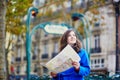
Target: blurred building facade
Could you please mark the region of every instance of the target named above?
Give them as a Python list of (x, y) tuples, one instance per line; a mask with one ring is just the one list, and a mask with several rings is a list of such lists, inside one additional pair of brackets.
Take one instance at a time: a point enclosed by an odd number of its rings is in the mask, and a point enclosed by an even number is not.
[[(93, 16), (97, 18), (97, 20), (92, 24), (90, 28), (91, 32), (91, 42), (89, 42), (90, 48), (90, 55), (91, 67), (91, 71), (97, 72), (101, 72), (105, 73), (108, 72), (115, 73), (116, 65), (115, 67), (116, 63), (115, 42), (115, 14), (113, 9), (113, 5), (108, 1), (107, 5), (103, 6), (102, 5), (99, 9), (98, 7), (99, 15), (92, 15), (92, 13), (88, 12), (84, 15), (88, 17), (88, 20), (92, 19)], [(49, 72), (43, 65), (51, 59), (58, 54), (59, 50), (59, 42), (61, 35), (52, 35), (45, 33), (43, 30), (39, 29), (41, 30), (37, 30), (35, 34), (32, 37), (32, 42), (31, 61), (31, 74), (37, 74), (39, 75), (48, 74)], [(16, 38), (14, 38), (15, 42), (12, 46), (12, 49), (13, 51), (11, 55), (11, 62), (9, 65), (10, 73), (14, 72), (14, 74), (19, 75), (26, 75), (26, 60), (25, 43), (25, 39), (21, 38), (24, 36), (19, 36)], [(49, 21), (59, 23), (65, 23), (65, 22), (71, 25), (75, 24), (74, 25), (75, 29), (76, 28), (80, 26), (79, 22), (80, 22), (79, 20), (73, 23), (71, 18), (67, 19), (68, 15), (62, 12), (62, 18), (58, 17), (59, 18), (53, 18), (55, 17), (48, 19), (50, 18), (44, 20), (44, 15), (42, 19), (39, 19), (33, 20), (32, 25), (33, 26), (39, 23), (46, 22), (44, 21)], [(74, 10), (72, 9), (73, 7), (70, 7), (73, 5), (68, 5), (68, 7), (63, 9), (59, 5), (59, 9), (65, 10), (69, 12), (67, 13), (70, 13), (74, 11), (80, 11), (78, 10), (79, 8), (77, 7), (86, 7), (85, 3), (86, 3), (87, 0), (86, 0), (82, 2), (80, 2), (80, 1), (76, 3), (77, 6), (74, 7)], [(59, 13), (59, 11), (56, 11), (52, 14), (55, 15)], [(66, 4), (70, 3), (71, 1), (68, 0), (68, 3), (67, 2), (63, 3)], [(85, 40), (87, 39), (83, 38), (84, 44), (85, 44)], [(103, 18), (105, 19), (101, 19), (101, 17)], [(79, 4), (81, 4), (81, 5), (77, 5)], [(85, 46), (87, 45), (83, 45)]]
[[(115, 67), (116, 61), (115, 54), (116, 56), (115, 49), (115, 22), (114, 11), (111, 10), (112, 5), (106, 5), (106, 6), (99, 8), (100, 15), (96, 17), (100, 17), (101, 15), (104, 16), (105, 19), (95, 22), (94, 27), (95, 28), (92, 28), (91, 46), (91, 69), (95, 71), (99, 70), (102, 71), (111, 72), (115, 72)], [(105, 25), (102, 25), (102, 23), (105, 23)]]

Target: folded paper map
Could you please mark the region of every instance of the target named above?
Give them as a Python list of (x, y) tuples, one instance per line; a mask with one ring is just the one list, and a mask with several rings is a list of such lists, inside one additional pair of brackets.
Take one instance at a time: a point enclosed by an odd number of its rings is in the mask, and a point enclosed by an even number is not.
[(70, 45), (68, 45), (59, 53), (57, 54), (59, 55), (57, 55), (45, 64), (45, 66), (49, 69), (47, 70), (53, 71), (57, 73), (61, 72), (70, 68), (71, 66), (72, 68), (72, 61), (78, 61), (79, 62), (80, 61), (80, 57), (79, 56)]

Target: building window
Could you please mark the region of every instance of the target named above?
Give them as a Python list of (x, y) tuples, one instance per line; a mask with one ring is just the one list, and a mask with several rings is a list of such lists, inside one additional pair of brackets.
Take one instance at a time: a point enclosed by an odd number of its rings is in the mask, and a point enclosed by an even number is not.
[(44, 37), (48, 37), (48, 33), (46, 33), (45, 32)]
[(34, 48), (34, 55), (37, 55), (38, 53), (38, 48), (37, 44)]
[(45, 43), (44, 44), (44, 51), (42, 55), (42, 58), (48, 58), (48, 49), (49, 51), (47, 42)]
[(23, 65), (23, 70), (25, 74), (27, 73), (26, 68), (26, 64)]
[(21, 57), (20, 54), (21, 54), (21, 50), (22, 49), (18, 48), (18, 53), (17, 57)]
[(99, 27), (101, 25), (99, 24), (101, 23), (98, 22), (94, 23), (95, 28), (96, 27)]
[(12, 56), (11, 63), (14, 63), (15, 59), (13, 55)]
[(58, 46), (58, 42), (55, 42), (54, 45), (54, 52), (57, 53), (59, 52)]
[(17, 53), (16, 61), (21, 61), (21, 57), (20, 53), (21, 55), (21, 50), (19, 46), (18, 51), (18, 55)]
[(52, 54), (52, 58), (56, 56), (58, 54), (59, 50), (58, 46), (58, 42), (54, 42), (54, 49)]
[(34, 47), (34, 52), (32, 56), (32, 59), (35, 60), (36, 60), (38, 53), (38, 46), (36, 44)]
[(34, 67), (34, 72), (37, 72), (37, 64), (35, 64)]
[(99, 35), (94, 35), (94, 40), (95, 44), (94, 42), (94, 48), (91, 48), (91, 53), (100, 53), (101, 52), (100, 41), (100, 35), (98, 34)]
[(104, 58), (100, 58), (98, 59), (92, 59), (91, 62), (91, 68), (94, 69), (104, 68), (105, 66), (104, 67), (105, 61), (104, 63)]
[(20, 66), (17, 66), (17, 68), (16, 73), (19, 74), (20, 72)]
[(94, 36), (95, 38), (95, 48), (99, 48), (100, 46), (100, 35), (96, 35)]
[(104, 59), (101, 59), (101, 67), (104, 67)]
[(44, 73), (48, 73), (48, 69), (45, 67), (43, 67), (43, 71)]
[(70, 12), (72, 8), (71, 1), (72, 0), (68, 0), (68, 1), (64, 3), (64, 4), (66, 8), (66, 12)]
[(48, 53), (48, 46), (47, 41), (44, 45), (44, 52), (45, 54)]

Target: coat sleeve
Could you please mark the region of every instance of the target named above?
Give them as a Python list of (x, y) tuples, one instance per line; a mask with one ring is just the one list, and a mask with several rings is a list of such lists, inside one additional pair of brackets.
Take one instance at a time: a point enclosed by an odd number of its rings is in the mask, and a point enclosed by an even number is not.
[(80, 55), (81, 59), (80, 64), (79, 75), (83, 76), (87, 76), (90, 72), (90, 65), (89, 61), (88, 54), (84, 49), (82, 49), (79, 55)]

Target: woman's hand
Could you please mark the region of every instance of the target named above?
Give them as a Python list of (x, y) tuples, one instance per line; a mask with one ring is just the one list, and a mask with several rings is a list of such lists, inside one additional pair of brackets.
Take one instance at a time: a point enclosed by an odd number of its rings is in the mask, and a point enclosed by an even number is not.
[(50, 72), (50, 75), (53, 77), (57, 77), (57, 73), (55, 72)]
[(79, 62), (73, 61), (72, 64), (75, 68), (77, 70), (79, 70), (80, 67), (80, 63)]

